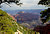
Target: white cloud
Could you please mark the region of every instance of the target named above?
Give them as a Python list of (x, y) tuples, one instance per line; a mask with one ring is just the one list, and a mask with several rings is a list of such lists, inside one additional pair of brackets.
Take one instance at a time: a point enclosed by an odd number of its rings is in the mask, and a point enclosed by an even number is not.
[(38, 0), (22, 0), (19, 2), (23, 2), (25, 4), (34, 4), (34, 5), (38, 3), (40, 1)]
[(39, 1), (40, 0), (21, 0), (20, 2), (24, 4), (20, 7), (13, 3), (9, 4), (13, 7), (9, 7), (8, 5), (4, 4), (1, 5), (4, 7), (0, 8), (6, 10), (11, 10), (22, 9), (45, 9), (46, 7), (41, 5), (37, 5)]

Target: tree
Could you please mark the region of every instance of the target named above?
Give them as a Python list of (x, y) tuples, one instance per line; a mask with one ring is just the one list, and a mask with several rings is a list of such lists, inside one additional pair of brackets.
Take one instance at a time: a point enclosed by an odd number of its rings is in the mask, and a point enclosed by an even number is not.
[(45, 10), (40, 13), (42, 15), (40, 16), (43, 23), (46, 23), (49, 19), (50, 21), (50, 7), (49, 9), (50, 5), (50, 0), (40, 0), (38, 4), (49, 6), (48, 9)]
[(40, 0), (38, 4), (46, 5), (50, 5), (50, 0)]
[[(0, 9), (2, 7), (1, 4), (4, 3), (11, 7), (9, 4), (13, 2), (14, 3), (17, 5), (20, 5), (20, 8), (22, 3), (19, 3), (20, 0), (0, 0)], [(7, 3), (6, 4), (6, 2), (7, 2)]]
[(42, 15), (40, 16), (43, 23), (45, 23), (50, 20), (50, 8), (47, 9), (43, 11), (42, 10), (40, 14)]

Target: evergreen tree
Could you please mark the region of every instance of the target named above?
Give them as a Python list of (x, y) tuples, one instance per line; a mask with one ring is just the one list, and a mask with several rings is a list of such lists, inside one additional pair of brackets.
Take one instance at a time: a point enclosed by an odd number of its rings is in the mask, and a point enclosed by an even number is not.
[(42, 15), (40, 16), (43, 23), (46, 23), (49, 19), (50, 21), (50, 0), (40, 0), (38, 4), (40, 4), (44, 5), (49, 6), (48, 9), (45, 10), (40, 13)]
[(40, 0), (38, 4), (46, 5), (50, 5), (50, 0)]
[(40, 14), (42, 15), (40, 16), (43, 23), (45, 23), (50, 20), (50, 8), (47, 9), (43, 11), (42, 10)]

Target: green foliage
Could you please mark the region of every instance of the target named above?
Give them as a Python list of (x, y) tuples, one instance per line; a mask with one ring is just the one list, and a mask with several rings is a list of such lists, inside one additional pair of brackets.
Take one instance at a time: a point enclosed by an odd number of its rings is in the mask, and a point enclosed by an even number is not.
[(36, 33), (32, 30), (20, 25), (21, 24), (16, 23), (15, 20), (14, 20), (4, 11), (0, 10), (0, 31), (2, 34), (6, 33), (4, 34), (15, 34), (13, 33), (18, 31), (16, 30), (18, 30), (24, 34), (32, 34)]
[(40, 0), (38, 4), (46, 5), (50, 5), (50, 0)]
[[(41, 15), (41, 19), (43, 23), (45, 23), (50, 20), (50, 8), (49, 8), (45, 10), (40, 13)], [(47, 5), (45, 6), (50, 7), (50, 0), (40, 0), (38, 4)]]
[(43, 23), (45, 23), (50, 20), (50, 8), (49, 8), (45, 10), (40, 13), (42, 15), (40, 16)]
[[(16, 24), (12, 18), (4, 11), (0, 10), (0, 32), (16, 32), (17, 31), (17, 27)], [(12, 23), (12, 21), (13, 21), (13, 22)]]

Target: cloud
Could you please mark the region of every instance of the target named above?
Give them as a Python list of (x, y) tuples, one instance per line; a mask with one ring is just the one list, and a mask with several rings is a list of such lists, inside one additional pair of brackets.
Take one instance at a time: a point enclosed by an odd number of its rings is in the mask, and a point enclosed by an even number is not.
[(28, 3), (33, 4), (34, 4), (34, 5), (38, 3), (40, 1), (38, 0), (22, 0), (19, 2), (21, 2), (25, 4), (30, 4)]
[(18, 6), (14, 3), (9, 4), (13, 7), (9, 7), (8, 5), (4, 4), (1, 5), (4, 6), (0, 9), (7, 10), (12, 10), (23, 9), (43, 9), (48, 8), (43, 5), (42, 7), (42, 5), (38, 5), (39, 0), (21, 0), (20, 2), (24, 4), (20, 7)]

